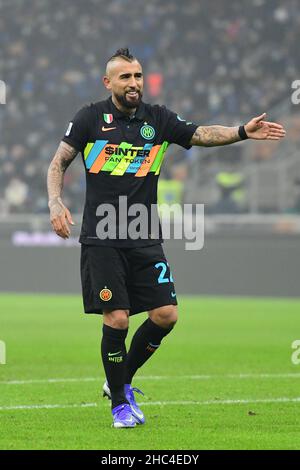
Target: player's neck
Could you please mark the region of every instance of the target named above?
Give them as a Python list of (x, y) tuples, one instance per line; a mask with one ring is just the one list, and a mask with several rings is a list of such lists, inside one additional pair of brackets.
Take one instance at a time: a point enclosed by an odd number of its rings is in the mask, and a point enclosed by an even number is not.
[(113, 95), (112, 94), (112, 99), (113, 103), (118, 110), (127, 115), (130, 117), (135, 115), (136, 111), (137, 108), (128, 108), (123, 106), (117, 101)]

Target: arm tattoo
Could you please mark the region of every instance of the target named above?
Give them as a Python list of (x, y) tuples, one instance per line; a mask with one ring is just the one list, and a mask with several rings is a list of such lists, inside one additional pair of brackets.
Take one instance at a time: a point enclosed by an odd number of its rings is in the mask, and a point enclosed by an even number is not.
[(210, 147), (215, 146), (219, 146), (231, 144), (236, 142), (241, 141), (238, 132), (238, 127), (226, 127), (218, 125), (214, 125), (212, 126), (199, 126), (196, 130), (190, 142), (191, 145)]
[(78, 151), (73, 147), (62, 141), (59, 146), (49, 167), (47, 177), (47, 184), (49, 200), (49, 207), (55, 202), (59, 201), (59, 202), (63, 185), (64, 174), (67, 168), (77, 155)]

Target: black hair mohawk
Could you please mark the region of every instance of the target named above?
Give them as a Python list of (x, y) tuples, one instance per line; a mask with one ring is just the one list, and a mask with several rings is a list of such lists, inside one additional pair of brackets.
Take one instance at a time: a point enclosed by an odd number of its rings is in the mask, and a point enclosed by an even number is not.
[(126, 60), (131, 62), (131, 61), (135, 60), (135, 58), (130, 52), (128, 47), (126, 48), (121, 48), (116, 51), (113, 56), (112, 55), (108, 61), (108, 62), (115, 59), (120, 57)]

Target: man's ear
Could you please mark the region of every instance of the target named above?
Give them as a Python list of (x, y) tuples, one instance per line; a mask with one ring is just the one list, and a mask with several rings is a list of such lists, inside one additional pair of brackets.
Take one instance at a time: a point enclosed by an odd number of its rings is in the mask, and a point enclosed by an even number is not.
[(104, 85), (107, 90), (111, 90), (112, 87), (111, 86), (110, 80), (108, 76), (104, 76), (102, 80)]

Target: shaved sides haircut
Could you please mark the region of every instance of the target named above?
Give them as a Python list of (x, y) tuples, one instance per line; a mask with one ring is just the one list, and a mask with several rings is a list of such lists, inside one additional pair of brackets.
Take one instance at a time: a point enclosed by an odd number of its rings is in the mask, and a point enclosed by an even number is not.
[(109, 75), (110, 64), (119, 59), (122, 59), (128, 62), (131, 62), (138, 61), (136, 57), (131, 54), (128, 48), (120, 48), (115, 52), (113, 56), (110, 57), (106, 64), (106, 75)]

